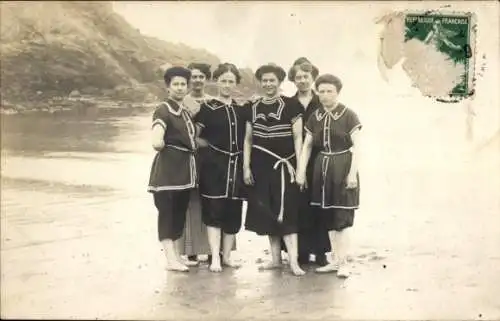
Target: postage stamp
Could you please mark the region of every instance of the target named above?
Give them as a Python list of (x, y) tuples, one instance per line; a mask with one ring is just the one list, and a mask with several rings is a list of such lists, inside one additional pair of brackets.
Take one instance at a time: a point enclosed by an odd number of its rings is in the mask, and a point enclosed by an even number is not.
[(456, 101), (474, 95), (474, 73), (476, 61), (475, 47), (476, 35), (476, 18), (475, 13), (446, 11), (441, 9), (426, 11), (416, 11), (392, 12), (381, 17), (377, 22), (385, 25), (381, 35), (380, 56), (383, 68), (393, 69), (401, 61), (401, 67), (411, 80), (414, 87), (418, 88), (423, 95), (433, 97), (441, 100)]
[[(475, 17), (473, 13), (448, 13), (441, 11), (432, 11), (421, 13), (406, 13), (405, 18), (405, 43), (413, 39), (417, 40), (434, 50), (445, 55), (443, 63), (449, 64), (456, 69), (458, 78), (452, 80), (453, 86), (449, 92), (449, 96), (454, 97), (461, 97), (470, 95), (473, 91), (474, 79), (474, 67), (475, 57), (474, 53), (475, 35)], [(436, 65), (435, 73), (439, 71), (442, 66)]]

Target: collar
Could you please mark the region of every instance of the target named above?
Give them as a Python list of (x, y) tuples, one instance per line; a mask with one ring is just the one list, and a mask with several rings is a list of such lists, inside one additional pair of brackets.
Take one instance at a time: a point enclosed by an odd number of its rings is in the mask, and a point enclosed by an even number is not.
[(168, 98), (163, 103), (167, 108), (169, 112), (173, 114), (173, 115), (180, 116), (182, 111), (184, 108), (182, 105), (172, 99)]
[(205, 101), (205, 103), (210, 109), (215, 110), (225, 106), (232, 106), (236, 105), (236, 102), (232, 97), (229, 103), (229, 104), (220, 100), (218, 97), (213, 97), (209, 100)]
[(272, 104), (274, 103), (280, 99), (281, 99), (281, 95), (278, 94), (277, 96), (271, 98), (265, 97), (261, 97), (260, 100), (262, 103), (269, 105), (267, 104)]
[(322, 120), (327, 116), (328, 116), (334, 119), (332, 120), (337, 120), (343, 116), (347, 109), (347, 107), (340, 103), (339, 102), (337, 106), (334, 110), (330, 111), (327, 111), (321, 104), (321, 107), (316, 110), (315, 114), (318, 121)]

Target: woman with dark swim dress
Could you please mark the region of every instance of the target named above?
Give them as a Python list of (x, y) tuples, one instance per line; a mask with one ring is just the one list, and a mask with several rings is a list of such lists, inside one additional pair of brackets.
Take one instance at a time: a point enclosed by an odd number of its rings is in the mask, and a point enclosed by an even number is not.
[(281, 267), (281, 238), (283, 238), (289, 255), (290, 266), (293, 274), (299, 276), (306, 273), (299, 267), (297, 248), (298, 216), (300, 197), (299, 187), (295, 183), (296, 159), (301, 150), (302, 142), (302, 110), (292, 99), (279, 94), (279, 88), (287, 73), (280, 67), (272, 64), (267, 64), (257, 69), (255, 75), (264, 91), (263, 97), (250, 104), (248, 112), (244, 145), (244, 161), (243, 170), (245, 183), (250, 186), (248, 197), (248, 206), (245, 225), (246, 229), (269, 237), (272, 259), (270, 263), (262, 266), (263, 269), (273, 269)]
[(338, 277), (348, 277), (350, 273), (347, 257), (350, 229), (353, 225), (355, 211), (359, 206), (358, 143), (361, 124), (356, 113), (337, 101), (338, 95), (342, 88), (341, 80), (330, 74), (319, 76), (315, 83), (322, 107), (314, 112), (307, 121), (305, 127), (306, 135), (299, 163), (297, 182), (303, 190), (306, 186), (306, 170), (313, 145), (321, 150), (312, 161), (314, 165), (312, 176), (312, 191), (311, 203), (316, 209), (316, 213), (320, 218), (324, 227), (328, 231), (332, 250), (332, 262), (327, 265), (316, 269), (317, 273), (323, 273), (337, 271)]
[[(298, 244), (299, 252), (298, 259), (300, 264), (308, 264), (310, 261), (310, 254), (314, 254), (315, 258), (315, 263), (320, 266), (328, 264), (326, 257), (326, 253), (331, 251), (328, 232), (322, 228), (321, 223), (317, 215), (314, 215), (314, 207), (310, 206), (311, 196), (310, 189), (305, 189), (302, 194), (303, 198), (299, 215), (299, 223)], [(303, 110), (303, 121), (304, 125), (309, 118), (321, 105), (318, 97), (312, 88), (319, 72), (318, 68), (311, 63), (306, 57), (299, 57), (293, 64), (288, 73), (288, 79), (295, 84), (297, 90), (296, 94), (292, 97)], [(312, 185), (312, 173), (314, 165), (311, 161), (307, 168), (308, 187)], [(317, 153), (317, 148), (313, 148), (312, 154), (313, 159)], [(304, 138), (306, 133), (304, 130), (303, 136)]]
[[(204, 102), (195, 118), (196, 123), (199, 127), (200, 137), (209, 144), (200, 154), (200, 191), (202, 199), (202, 215), (203, 221), (207, 226), (209, 243), (212, 255), (210, 269), (213, 273), (222, 271), (222, 266), (235, 267), (240, 267), (229, 259), (234, 245), (236, 233), (240, 230), (242, 221), (242, 204), (245, 197), (245, 188), (242, 175), (243, 153), (243, 147), (246, 119), (244, 115), (244, 107), (239, 106), (231, 96), (235, 88), (240, 82), (241, 78), (239, 71), (234, 64), (225, 63), (219, 65), (212, 75), (217, 84), (219, 92), (218, 96)], [(219, 255), (222, 251), (222, 263)]]
[(185, 224), (187, 211), (192, 191), (196, 186), (197, 177), (196, 160), (194, 155), (196, 150), (196, 129), (188, 111), (183, 104), (183, 100), (187, 92), (191, 73), (188, 69), (181, 67), (172, 67), (165, 71), (164, 80), (169, 92), (169, 97), (157, 107), (153, 115), (152, 134), (152, 147), (157, 151), (151, 168), (148, 189), (153, 195), (155, 205), (158, 211), (158, 237), (164, 248), (167, 260), (167, 270), (187, 272), (189, 269), (183, 262), (177, 249)]
[[(189, 266), (195, 266), (199, 264), (198, 260), (200, 255), (205, 255), (210, 253), (208, 242), (207, 230), (206, 225), (202, 223), (201, 202), (200, 195), (198, 189), (193, 189), (191, 195), (188, 210), (186, 216), (186, 222), (183, 234), (179, 242), (178, 252), (182, 255), (186, 255), (188, 259), (183, 262)], [(190, 91), (184, 98), (183, 103), (190, 115), (194, 119), (199, 111), (202, 103), (213, 98), (205, 93), (206, 82), (211, 79), (211, 65), (204, 63), (190, 63), (187, 68), (191, 71), (190, 86)], [(198, 146), (201, 150), (206, 146), (202, 140), (197, 140)], [(210, 254), (208, 259), (210, 260)]]

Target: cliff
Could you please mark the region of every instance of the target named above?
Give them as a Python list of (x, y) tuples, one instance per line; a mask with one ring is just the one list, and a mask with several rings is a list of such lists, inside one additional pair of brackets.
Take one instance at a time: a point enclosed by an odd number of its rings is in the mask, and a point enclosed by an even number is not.
[[(162, 65), (185, 65), (193, 61), (202, 61), (214, 64), (219, 63), (219, 58), (205, 50), (192, 48), (185, 45), (171, 43), (143, 35), (118, 14), (113, 11), (112, 4), (107, 2), (1, 2), (1, 95), (3, 107), (44, 108), (67, 98), (84, 96), (116, 101), (139, 102), (153, 101), (163, 95)], [(249, 94), (253, 84), (251, 69), (244, 73), (242, 96), (247, 89)]]

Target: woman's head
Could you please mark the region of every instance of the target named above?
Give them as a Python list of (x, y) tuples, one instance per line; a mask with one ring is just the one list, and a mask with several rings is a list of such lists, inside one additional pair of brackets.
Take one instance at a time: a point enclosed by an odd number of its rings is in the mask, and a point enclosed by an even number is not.
[(219, 91), (220, 96), (225, 97), (230, 97), (235, 87), (235, 86), (239, 84), (241, 80), (241, 76), (239, 71), (237, 67), (233, 64), (228, 63), (220, 64), (213, 74), (213, 80), (216, 81)]
[(203, 91), (205, 87), (207, 80), (211, 78), (211, 67), (209, 64), (201, 63), (190, 63), (187, 68), (191, 70), (191, 81), (192, 89), (199, 92)]
[(170, 97), (175, 100), (182, 100), (188, 91), (188, 85), (190, 81), (191, 75), (191, 71), (183, 67), (174, 66), (170, 68), (165, 71), (164, 78), (165, 83), (169, 92)]
[(342, 84), (341, 80), (337, 77), (331, 74), (324, 74), (317, 78), (315, 83), (316, 91), (319, 97), (320, 101), (324, 106), (329, 107), (333, 106), (337, 102), (337, 98), (342, 88)]
[(277, 96), (279, 88), (282, 82), (286, 78), (286, 73), (283, 68), (271, 63), (269, 63), (258, 68), (255, 74), (256, 79), (260, 82), (261, 88), (263, 89), (266, 96), (270, 97)]
[(294, 82), (297, 88), (301, 92), (306, 92), (310, 90), (319, 72), (318, 68), (311, 63), (307, 58), (301, 57), (296, 60), (293, 65), (290, 69), (288, 75), (288, 79), (292, 82)]

